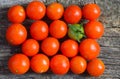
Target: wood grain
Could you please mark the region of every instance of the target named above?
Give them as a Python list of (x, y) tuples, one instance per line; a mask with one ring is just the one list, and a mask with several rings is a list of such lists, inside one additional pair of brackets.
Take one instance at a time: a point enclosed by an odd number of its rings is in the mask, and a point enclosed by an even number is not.
[[(106, 66), (106, 69), (103, 75), (97, 78), (89, 76), (86, 72), (84, 74), (80, 75), (76, 75), (70, 72), (67, 74), (63, 76), (60, 76), (53, 74), (52, 73), (50, 70), (45, 74), (36, 74), (29, 70), (29, 72), (24, 75), (15, 75), (9, 72), (7, 65), (7, 62), (10, 56), (11, 56), (16, 52), (21, 52), (20, 47), (16, 47), (9, 45), (5, 39), (5, 34), (7, 27), (11, 24), (7, 19), (7, 12), (9, 7), (16, 4), (20, 4), (24, 6), (25, 6), (30, 2), (33, 0), (0, 0), (0, 79), (119, 79), (120, 77), (120, 10), (119, 3), (120, 5), (120, 0), (56, 0), (61, 3), (66, 7), (70, 4), (76, 4), (81, 6), (81, 8), (84, 4), (91, 3), (95, 2), (96, 3), (101, 7), (101, 11), (102, 11), (100, 18), (98, 20), (103, 23), (105, 28), (105, 32), (102, 38), (101, 37), (98, 41), (101, 47), (101, 52), (99, 58), (101, 58), (104, 62)], [(47, 5), (51, 3), (52, 2), (57, 1), (55, 0), (39, 0), (45, 3)], [(31, 23), (31, 21), (27, 20), (23, 23), (26, 27), (27, 28)]]

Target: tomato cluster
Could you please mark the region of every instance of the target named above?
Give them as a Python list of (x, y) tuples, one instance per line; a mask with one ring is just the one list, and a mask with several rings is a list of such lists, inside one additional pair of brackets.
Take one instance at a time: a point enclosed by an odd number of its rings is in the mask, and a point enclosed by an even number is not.
[[(82, 7), (82, 9), (77, 5), (70, 5), (65, 9), (61, 3), (54, 2), (49, 5), (46, 7), (43, 2), (36, 1), (32, 1), (27, 5), (26, 10), (20, 5), (16, 5), (11, 7), (8, 11), (8, 20), (12, 23), (8, 28), (6, 32), (6, 39), (10, 44), (15, 46), (20, 45), (21, 45), (21, 49), (22, 53), (18, 53), (10, 57), (9, 61), (8, 62), (8, 67), (11, 72), (15, 74), (22, 74), (26, 73), (29, 69), (30, 67), (34, 72), (39, 73), (44, 73), (48, 71), (49, 68), (54, 74), (63, 75), (67, 73), (70, 69), (74, 74), (81, 74), (85, 72), (86, 69), (90, 75), (94, 76), (98, 76), (102, 74), (104, 72), (105, 68), (104, 63), (98, 58), (97, 58), (100, 53), (100, 47), (96, 40), (97, 39), (98, 39), (102, 36), (104, 32), (104, 28), (102, 24), (103, 23), (98, 22), (97, 19), (100, 15), (100, 9), (98, 5), (93, 3), (87, 4)], [(26, 29), (21, 23), (25, 20), (27, 16), (30, 20), (34, 20), (30, 27), (29, 32)], [(44, 20), (43, 19), (45, 16), (51, 20), (51, 23), (49, 24)], [(84, 24), (78, 24), (81, 23), (81, 19), (86, 20), (88, 20), (88, 23)], [(30, 37), (29, 38), (26, 36), (30, 35)]]

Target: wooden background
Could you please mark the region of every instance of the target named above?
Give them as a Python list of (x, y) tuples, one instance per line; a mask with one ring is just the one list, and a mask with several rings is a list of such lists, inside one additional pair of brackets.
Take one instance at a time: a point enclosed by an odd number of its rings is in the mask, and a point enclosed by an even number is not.
[[(100, 21), (104, 24), (105, 30), (104, 36), (100, 39), (98, 41), (101, 47), (101, 53), (99, 57), (100, 58), (103, 60), (106, 66), (106, 69), (103, 75), (99, 77), (95, 78), (98, 79), (120, 79), (120, 5), (120, 0), (57, 0), (59, 2), (63, 4), (66, 6), (70, 4), (75, 4), (82, 5), (87, 3), (94, 2), (98, 4), (101, 8), (101, 10), (102, 12), (100, 17), (99, 20)], [(8, 58), (15, 52), (19, 51), (18, 47), (15, 48), (15, 47), (8, 45), (8, 44), (5, 39), (5, 33), (6, 29), (10, 24), (10, 23), (7, 19), (7, 13), (8, 7), (9, 7), (16, 4), (20, 4), (24, 6), (26, 6), (27, 3), (33, 0), (0, 0), (0, 79), (93, 79), (96, 77), (91, 77), (86, 73), (82, 75), (75, 75), (70, 72), (67, 74), (63, 76), (61, 76), (55, 75), (50, 72), (49, 72), (45, 74), (36, 74), (31, 71), (30, 71), (24, 75), (15, 75), (9, 72), (7, 65)], [(41, 0), (42, 1), (47, 5), (48, 4), (56, 0)]]

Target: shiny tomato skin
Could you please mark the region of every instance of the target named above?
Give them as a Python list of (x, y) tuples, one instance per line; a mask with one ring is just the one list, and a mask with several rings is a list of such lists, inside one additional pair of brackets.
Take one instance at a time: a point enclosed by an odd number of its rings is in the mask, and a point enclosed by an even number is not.
[(36, 54), (38, 55), (34, 55), (31, 60), (30, 62), (31, 64), (31, 68), (34, 72), (39, 73), (44, 73), (48, 71), (49, 67), (49, 59), (46, 55), (42, 54)]
[(42, 19), (45, 15), (46, 11), (46, 6), (44, 5), (45, 4), (39, 1), (33, 1), (31, 2), (27, 5), (26, 12), (27, 16), (31, 19), (36, 20)]
[(105, 70), (105, 66), (102, 60), (98, 58), (96, 58), (88, 62), (87, 69), (87, 73), (88, 71), (89, 75), (97, 77), (103, 74)]
[(82, 57), (83, 57), (87, 60), (91, 60), (95, 58), (99, 55), (100, 51), (100, 47), (96, 40), (88, 38), (82, 41), (81, 42), (79, 46), (79, 51)]
[(46, 13), (49, 19), (50, 18), (52, 20), (57, 20), (61, 18), (64, 12), (64, 8), (62, 4), (60, 3), (54, 2), (49, 5), (47, 7)]
[(86, 36), (89, 38), (95, 39), (99, 39), (101, 36), (102, 38), (102, 36), (104, 33), (104, 27), (102, 23), (97, 21), (91, 21), (87, 23), (84, 28)]
[(41, 20), (42, 21), (37, 21), (33, 22), (33, 23), (30, 28), (30, 33), (33, 39), (38, 40), (42, 40), (46, 38), (47, 38), (48, 34), (48, 30), (49, 30), (47, 23)]
[(69, 60), (66, 56), (59, 54), (54, 56), (53, 56), (50, 62), (50, 66), (51, 70), (54, 74), (61, 75), (67, 74), (67, 73), (69, 70), (70, 65)]
[(77, 55), (78, 53), (78, 43), (76, 41), (69, 39), (66, 40), (61, 43), (60, 51), (61, 49), (62, 54), (68, 57), (73, 57)]
[(88, 20), (95, 20), (99, 17), (101, 12), (100, 7), (96, 4), (92, 4), (94, 3), (90, 4), (86, 4), (82, 9), (82, 13), (84, 18)]
[(50, 25), (49, 30), (49, 31), (51, 35), (52, 36), (59, 39), (64, 37), (67, 33), (67, 25), (64, 21), (58, 20), (53, 21)]
[(11, 56), (8, 61), (8, 67), (10, 71), (14, 74), (20, 75), (24, 74), (28, 71), (30, 67), (30, 63), (29, 59), (26, 55), (22, 54), (16, 54), (12, 56)]
[(79, 6), (75, 5), (71, 5), (69, 6), (65, 9), (64, 16), (64, 20), (68, 23), (73, 24), (78, 23), (81, 19), (82, 15), (81, 8)]
[(6, 40), (12, 45), (20, 45), (21, 44), (26, 40), (27, 36), (27, 31), (25, 27), (21, 24), (12, 24), (7, 28), (6, 33)]
[(44, 53), (49, 56), (53, 56), (54, 55), (58, 52), (59, 48), (60, 45), (58, 40), (56, 38), (52, 37), (48, 37), (42, 41), (41, 45), (41, 49), (43, 52)]
[(11, 7), (10, 7), (7, 14), (8, 18), (8, 20), (12, 22), (13, 23), (22, 23), (25, 19), (26, 16), (24, 8), (20, 5), (15, 5)]
[(22, 45), (22, 51), (25, 55), (29, 56), (33, 56), (37, 54), (39, 52), (39, 48), (40, 48), (39, 44), (36, 40), (32, 39), (27, 39)]
[(83, 57), (79, 56), (77, 56), (73, 57), (70, 61), (70, 67), (71, 71), (75, 74), (81, 74), (85, 72), (87, 66), (87, 62), (86, 61)]

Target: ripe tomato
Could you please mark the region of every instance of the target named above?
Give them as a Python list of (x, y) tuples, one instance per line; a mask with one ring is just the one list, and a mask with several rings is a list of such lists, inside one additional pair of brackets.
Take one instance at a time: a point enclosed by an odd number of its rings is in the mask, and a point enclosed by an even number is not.
[(22, 47), (22, 51), (25, 55), (30, 56), (32, 56), (38, 53), (39, 51), (39, 44), (36, 40), (32, 39), (28, 39), (23, 43)]
[(22, 23), (25, 19), (26, 16), (24, 8), (20, 5), (16, 5), (12, 6), (11, 8), (9, 8), (8, 12), (7, 16), (8, 14), (8, 20), (14, 23)]
[(48, 35), (48, 27), (47, 23), (46, 23), (43, 21), (37, 21), (33, 23), (30, 28), (30, 33), (33, 38), (37, 40), (41, 40), (45, 39)]
[(96, 39), (100, 38), (103, 34), (104, 32), (104, 28), (102, 24), (103, 23), (101, 23), (97, 21), (91, 21), (86, 24), (84, 29), (85, 31), (86, 36), (90, 38)]
[(56, 38), (52, 37), (47, 37), (49, 38), (44, 39), (41, 44), (41, 48), (44, 53), (49, 56), (53, 56), (54, 55), (58, 52), (59, 48), (59, 42)]
[(66, 40), (63, 42), (62, 42), (60, 50), (61, 50), (62, 54), (68, 57), (73, 57), (77, 55), (78, 51), (78, 43), (76, 41), (69, 39), (67, 40)]
[(82, 15), (81, 8), (79, 6), (75, 5), (71, 5), (67, 7), (64, 13), (64, 20), (68, 23), (73, 24), (78, 23), (81, 19)]
[(49, 29), (51, 36), (52, 36), (59, 39), (64, 37), (67, 33), (67, 25), (64, 21), (58, 20), (53, 21), (50, 25)]
[(79, 51), (82, 57), (83, 57), (88, 60), (91, 60), (95, 58), (99, 55), (100, 51), (100, 47), (98, 43), (93, 39), (90, 39), (88, 38), (82, 41), (81, 42), (79, 47)]
[(45, 4), (39, 1), (33, 1), (29, 3), (26, 9), (27, 16), (31, 19), (36, 20), (42, 19), (45, 15), (46, 10), (46, 6), (44, 5)]
[(31, 63), (31, 68), (34, 72), (38, 73), (42, 73), (47, 72), (47, 71), (49, 68), (49, 60), (47, 56), (43, 54), (38, 54), (34, 56), (33, 56), (30, 63)]
[(77, 74), (81, 74), (86, 70), (87, 64), (86, 60), (82, 57), (80, 56), (76, 56), (72, 58), (70, 62), (70, 68), (73, 73)]
[(62, 75), (66, 74), (69, 70), (70, 65), (69, 60), (66, 56), (62, 55), (58, 54), (60, 55), (57, 55), (53, 56), (50, 62), (50, 67), (53, 73), (55, 74)]
[(8, 61), (8, 67), (11, 72), (15, 74), (20, 74), (18, 75), (23, 74), (24, 74), (28, 71), (30, 66), (30, 62), (27, 56), (23, 54), (16, 54), (11, 57), (10, 58)]
[(92, 76), (98, 76), (102, 75), (105, 69), (105, 65), (104, 65), (103, 61), (97, 58), (96, 58), (92, 60), (88, 63), (87, 68), (88, 73)]
[(19, 24), (11, 24), (8, 28), (6, 32), (6, 38), (8, 42), (12, 45), (19, 45), (25, 41), (27, 36), (27, 31), (25, 27), (23, 25)]
[(100, 8), (97, 4), (92, 4), (94, 3), (90, 4), (86, 4), (82, 9), (82, 11), (83, 17), (87, 19), (88, 20), (96, 20), (100, 15), (100, 11), (101, 13)]
[(55, 2), (54, 2), (49, 5), (47, 7), (46, 13), (48, 17), (52, 20), (56, 20), (61, 18), (64, 12), (64, 8), (62, 4)]

